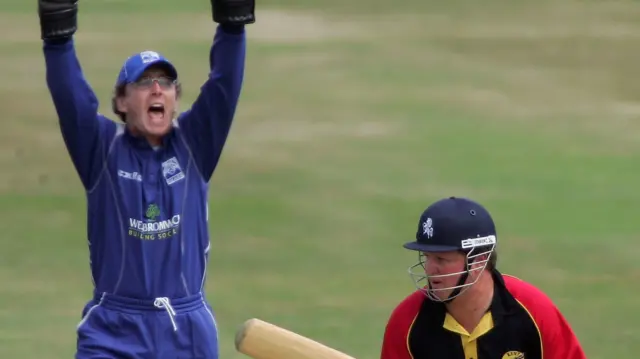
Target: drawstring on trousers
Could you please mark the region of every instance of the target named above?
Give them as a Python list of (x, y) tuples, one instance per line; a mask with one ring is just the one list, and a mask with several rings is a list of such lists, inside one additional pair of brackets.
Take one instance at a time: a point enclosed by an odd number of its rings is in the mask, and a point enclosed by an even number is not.
[(154, 304), (155, 307), (166, 310), (168, 314), (174, 329), (174, 331), (177, 331), (178, 329), (175, 321), (175, 317), (176, 313), (171, 304), (169, 298), (165, 297), (160, 297), (155, 299)]

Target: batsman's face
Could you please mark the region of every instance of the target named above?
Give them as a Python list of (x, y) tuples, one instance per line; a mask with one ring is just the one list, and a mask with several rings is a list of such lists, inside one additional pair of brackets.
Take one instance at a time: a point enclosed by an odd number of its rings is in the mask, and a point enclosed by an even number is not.
[(135, 131), (145, 136), (158, 137), (162, 136), (169, 132), (177, 104), (177, 94), (175, 81), (171, 78), (165, 70), (161, 68), (150, 68), (142, 74), (137, 81), (127, 86), (125, 96), (122, 102), (124, 109), (121, 111), (126, 113), (127, 123), (135, 129)]
[(423, 252), (422, 257), (423, 264), (429, 283), (429, 287), (434, 290), (434, 294), (441, 300), (448, 298), (458, 284), (462, 272), (466, 270), (466, 256), (459, 252)]

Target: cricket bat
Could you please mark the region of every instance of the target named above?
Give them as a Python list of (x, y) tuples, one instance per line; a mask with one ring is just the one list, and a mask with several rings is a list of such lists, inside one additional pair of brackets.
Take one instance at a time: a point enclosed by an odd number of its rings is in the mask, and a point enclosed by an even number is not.
[(318, 342), (270, 323), (255, 318), (246, 321), (236, 333), (235, 344), (236, 350), (254, 359), (356, 359), (346, 354)]

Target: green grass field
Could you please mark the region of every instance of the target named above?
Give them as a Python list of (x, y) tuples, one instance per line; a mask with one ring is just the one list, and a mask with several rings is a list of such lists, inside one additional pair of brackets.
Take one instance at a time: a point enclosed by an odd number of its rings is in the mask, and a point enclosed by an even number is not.
[[(640, 4), (630, 1), (403, 1), (400, 6), (391, 2), (355, 0), (258, 0), (257, 23), (250, 27), (246, 81), (235, 125), (212, 183), (212, 255), (207, 289), (220, 321), (222, 359), (243, 358), (233, 347), (234, 332), (247, 318), (260, 317), (363, 359), (378, 358), (384, 325), (392, 308), (414, 288), (405, 269), (417, 259), (400, 245), (413, 238), (420, 212), (433, 200), (452, 195), (473, 197), (486, 205), (495, 216), (501, 238), (499, 269), (531, 281), (551, 296), (572, 324), (591, 359), (634, 358), (640, 350), (637, 303), (640, 274), (638, 263), (640, 156), (640, 82), (637, 75), (640, 64)], [(75, 328), (91, 288), (85, 232), (84, 194), (63, 145), (45, 83), (35, 1), (6, 0), (0, 6), (2, 84), (0, 90), (4, 129), (0, 133), (0, 282), (0, 358), (71, 358), (75, 348)], [(180, 68), (186, 95), (181, 107), (189, 107), (207, 73), (207, 56), (213, 31), (208, 1), (81, 0), (78, 50), (85, 73), (102, 101), (102, 112), (110, 114), (109, 95), (122, 62), (131, 53), (150, 48), (166, 53)]]

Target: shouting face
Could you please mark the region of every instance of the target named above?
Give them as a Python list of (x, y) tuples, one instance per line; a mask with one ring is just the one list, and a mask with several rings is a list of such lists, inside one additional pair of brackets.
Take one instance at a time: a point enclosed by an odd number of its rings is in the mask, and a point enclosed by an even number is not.
[(124, 92), (117, 100), (117, 108), (119, 112), (123, 113), (127, 124), (134, 134), (144, 136), (153, 144), (159, 144), (162, 137), (170, 131), (177, 104), (178, 94), (176, 81), (162, 65), (149, 67), (136, 81), (126, 85)]

